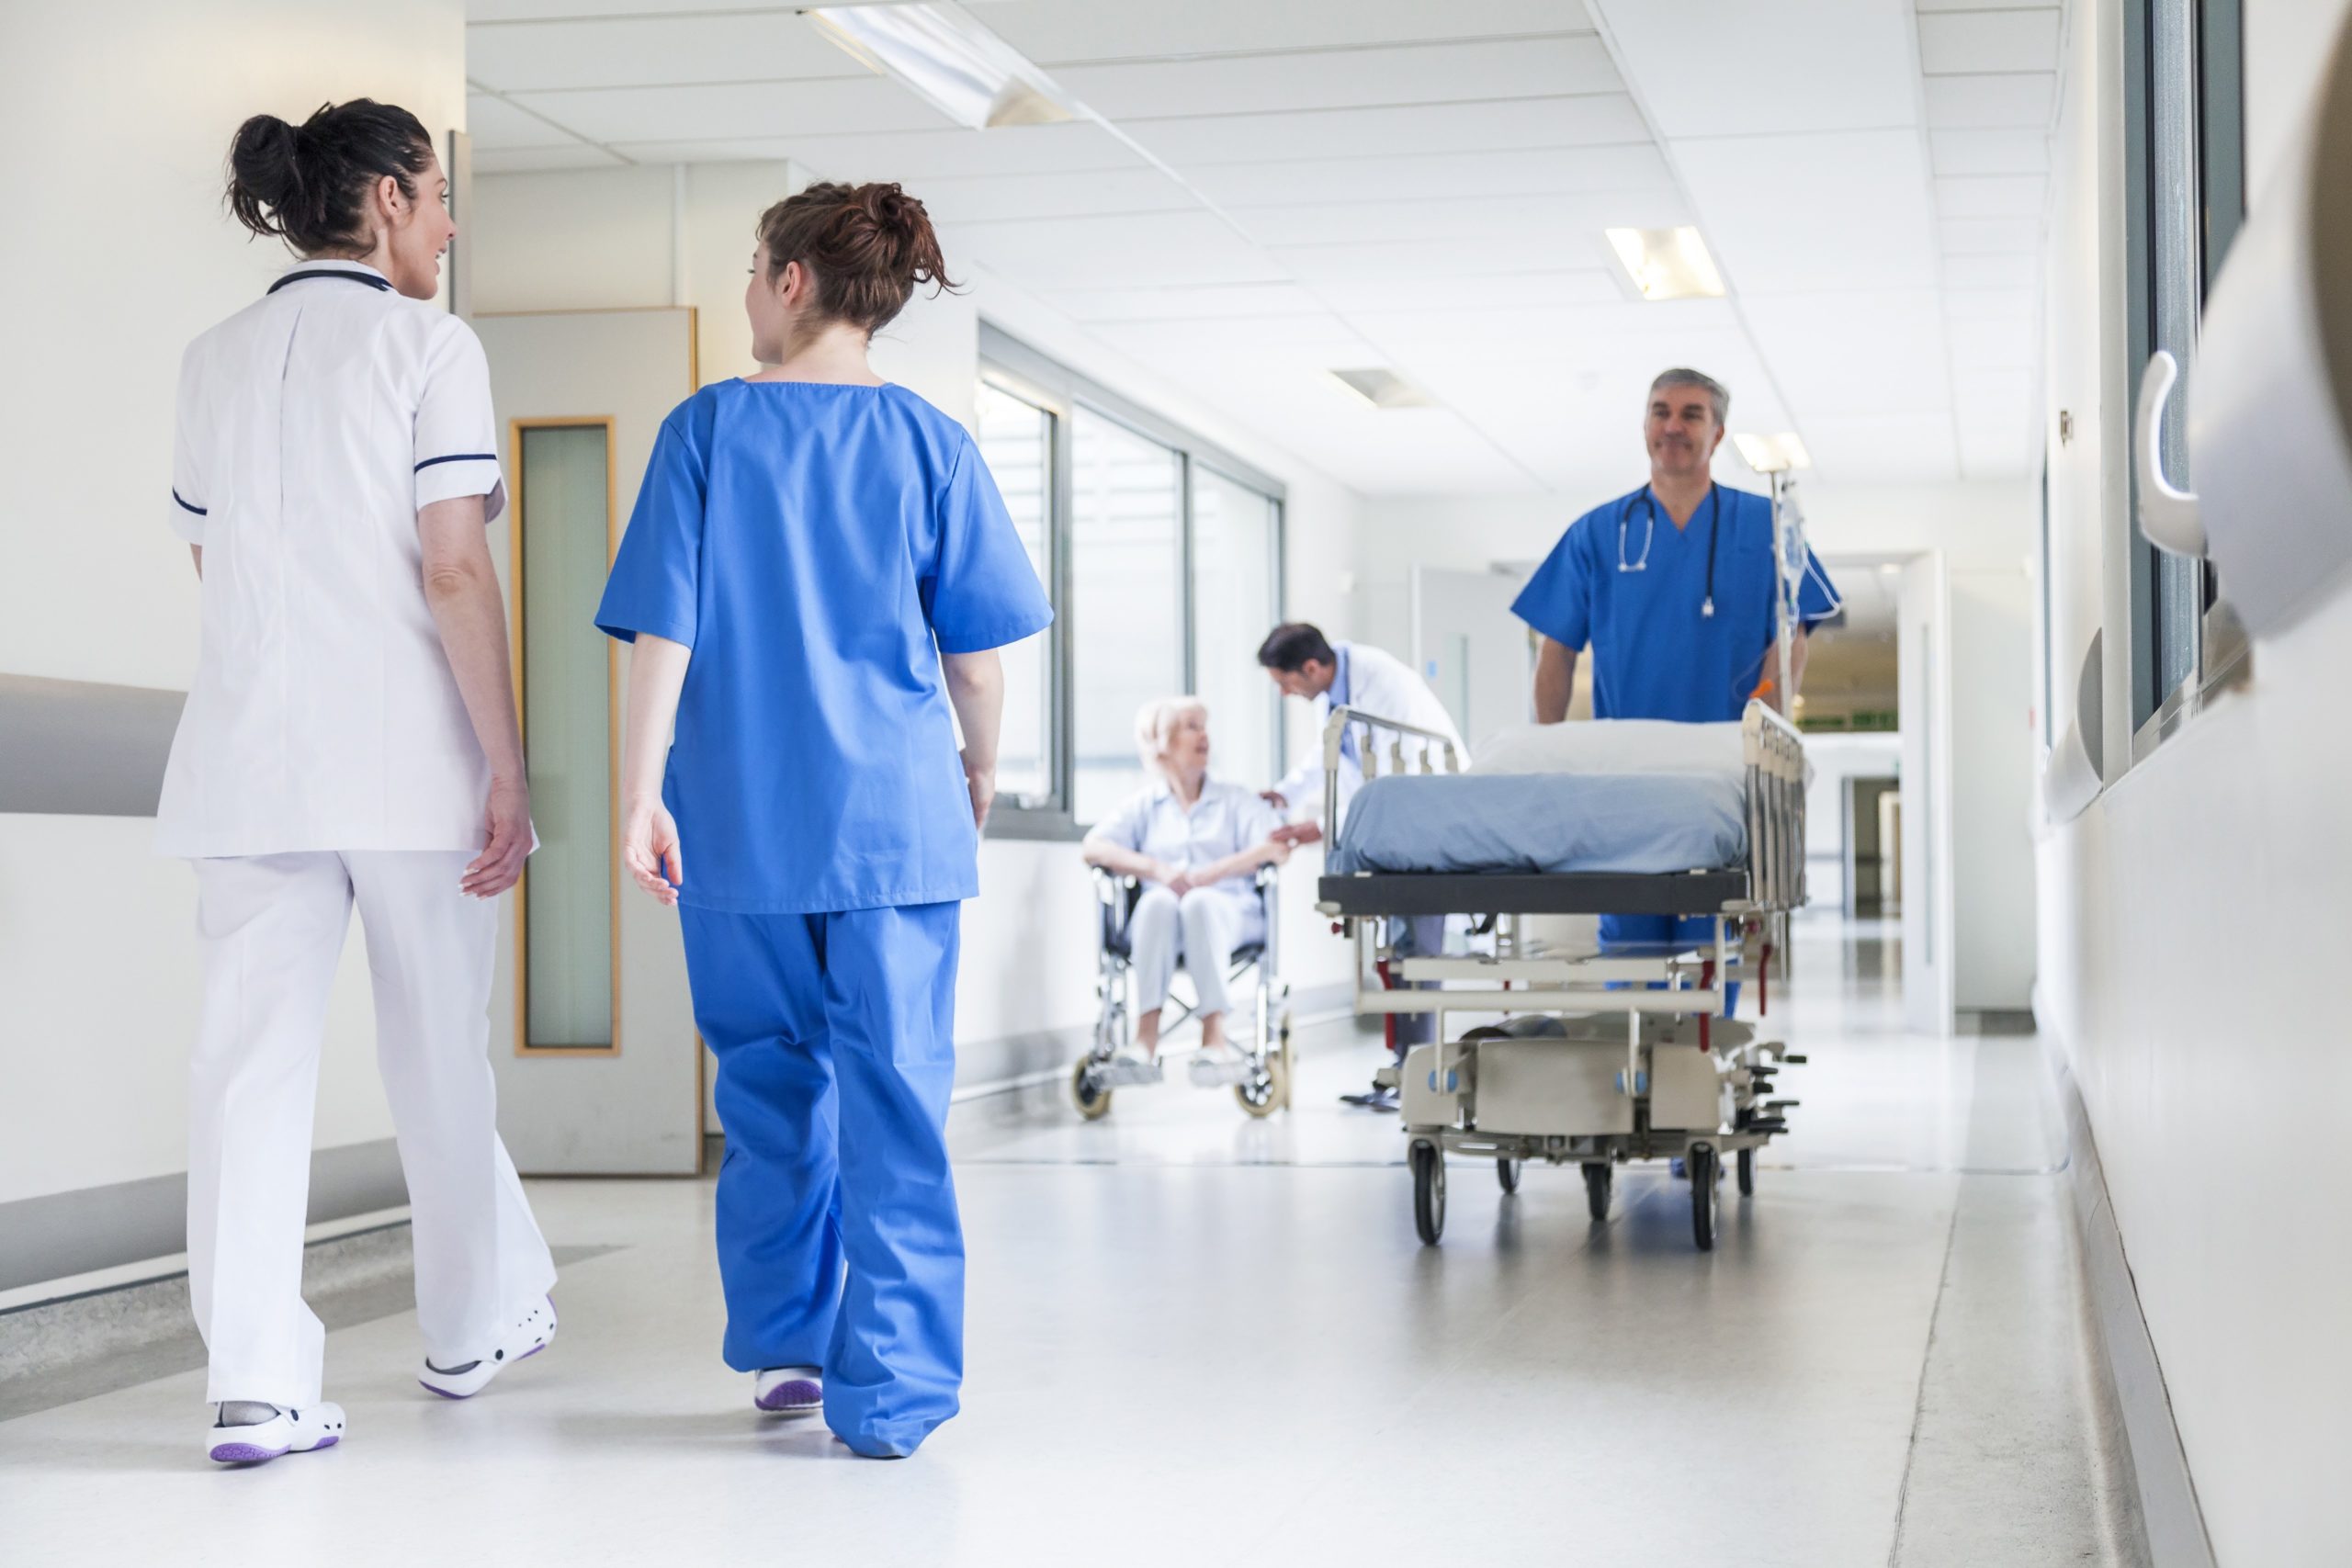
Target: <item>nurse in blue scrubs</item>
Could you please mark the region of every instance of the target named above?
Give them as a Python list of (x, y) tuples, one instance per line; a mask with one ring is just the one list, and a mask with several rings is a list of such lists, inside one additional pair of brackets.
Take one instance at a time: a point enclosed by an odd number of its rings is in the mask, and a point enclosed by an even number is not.
[[(1513, 612), (1542, 636), (1535, 681), (1536, 717), (1543, 724), (1566, 718), (1579, 650), (1590, 648), (1594, 718), (1737, 722), (1753, 695), (1787, 713), (1792, 694), (1777, 692), (1775, 530), (1770, 498), (1714, 483), (1711, 462), (1724, 435), (1729, 394), (1717, 381), (1695, 370), (1679, 367), (1660, 374), (1650, 389), (1645, 429), (1652, 478), (1643, 489), (1603, 503), (1575, 521), (1516, 600)], [(1603, 947), (1713, 940), (1707, 918), (1604, 916), (1600, 928)], [(1792, 684), (1801, 685), (1809, 626), (1837, 613), (1836, 592), (1818, 561), (1808, 553), (1791, 660)]]
[(815, 1412), (858, 1454), (901, 1458), (956, 1411), (962, 1368), (963, 1247), (944, 1132), (954, 1071), (952, 1024), (961, 901), (977, 894), (977, 835), (991, 802), (1002, 688), (997, 649), (1045, 628), (1052, 613), (979, 452), (956, 421), (870, 369), (866, 344), (921, 284), (952, 288), (923, 207), (895, 185), (820, 184), (762, 216), (746, 299), (759, 374), (703, 388), (663, 423), (596, 619), (610, 636), (633, 642), (621, 854), (641, 887), (679, 909), (697, 1026), (719, 1063), (715, 1094), (728, 1145), (717, 1193), (717, 1235), (728, 1314), (724, 1359), (755, 1377), (753, 1404), (773, 1416)]

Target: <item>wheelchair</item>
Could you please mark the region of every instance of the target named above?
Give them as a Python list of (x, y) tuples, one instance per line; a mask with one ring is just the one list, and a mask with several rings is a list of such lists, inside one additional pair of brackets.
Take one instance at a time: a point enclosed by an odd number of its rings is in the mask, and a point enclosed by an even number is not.
[[(1094, 1122), (1109, 1114), (1114, 1089), (1156, 1084), (1164, 1080), (1164, 1055), (1171, 1031), (1193, 1017), (1197, 1008), (1171, 988), (1163, 1008), (1162, 1056), (1145, 1067), (1115, 1063), (1113, 1055), (1130, 1039), (1133, 974), (1129, 926), (1144, 889), (1138, 879), (1093, 867), (1098, 906), (1098, 1014), (1091, 1050), (1075, 1065), (1070, 1080), (1072, 1098), (1084, 1119)], [(1293, 1067), (1288, 988), (1279, 978), (1278, 869), (1269, 864), (1259, 869), (1253, 883), (1264, 918), (1264, 939), (1243, 943), (1227, 957), (1227, 987), (1238, 997), (1238, 981), (1253, 971), (1253, 1031), (1246, 1040), (1228, 1016), (1229, 1041), (1246, 1059), (1246, 1076), (1231, 1086), (1237, 1103), (1253, 1120), (1290, 1107)], [(1178, 960), (1177, 974), (1184, 975), (1195, 955), (1184, 954)]]

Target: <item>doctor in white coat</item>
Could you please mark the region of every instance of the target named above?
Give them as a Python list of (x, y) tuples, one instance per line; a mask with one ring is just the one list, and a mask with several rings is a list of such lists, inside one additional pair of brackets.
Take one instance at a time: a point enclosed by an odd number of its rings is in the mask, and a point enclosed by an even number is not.
[[(1264, 795), (1271, 804), (1305, 815), (1275, 833), (1276, 841), (1293, 845), (1317, 841), (1325, 779), (1323, 728), (1334, 707), (1351, 707), (1442, 735), (1453, 741), (1459, 765), (1466, 770), (1471, 759), (1451, 715), (1424, 680), (1390, 654), (1368, 644), (1329, 641), (1318, 628), (1306, 623), (1284, 623), (1271, 632), (1260, 648), (1258, 660), (1285, 694), (1312, 700), (1318, 716), (1306, 758)], [(1391, 947), (1400, 957), (1444, 951), (1445, 917), (1391, 920), (1388, 934)], [(1341, 816), (1363, 779), (1361, 760), (1363, 733), (1351, 725), (1342, 737), (1338, 793)], [(1386, 756), (1391, 742), (1400, 743), (1408, 769), (1445, 771), (1442, 748), (1431, 741), (1380, 733), (1378, 760)], [(1396, 1015), (1394, 1039), (1398, 1052), (1435, 1038), (1434, 1015)], [(1342, 1096), (1349, 1102), (1385, 1111), (1396, 1107), (1395, 1090), (1376, 1084), (1371, 1093)]]
[(254, 233), (281, 237), (305, 259), (187, 348), (182, 366), (169, 516), (201, 579), (201, 650), (158, 806), (158, 851), (193, 861), (205, 991), (192, 1062), (188, 1235), (192, 1305), (209, 1351), (207, 1453), (243, 1465), (341, 1441), (344, 1412), (321, 1399), (324, 1330), (301, 1298), (303, 1235), (318, 1066), (329, 994), (355, 906), (365, 928), (381, 1069), (411, 1201), (424, 1386), (465, 1397), (551, 1338), (553, 1265), (499, 1137), (486, 1040), (499, 895), (516, 882), (533, 841), (501, 596), (484, 532), (504, 505), (485, 358), (470, 329), (435, 304), (440, 256), (455, 231), (430, 135), (405, 109), (360, 100), (322, 107), (300, 128), (260, 115), (241, 127), (231, 152), (230, 208)]

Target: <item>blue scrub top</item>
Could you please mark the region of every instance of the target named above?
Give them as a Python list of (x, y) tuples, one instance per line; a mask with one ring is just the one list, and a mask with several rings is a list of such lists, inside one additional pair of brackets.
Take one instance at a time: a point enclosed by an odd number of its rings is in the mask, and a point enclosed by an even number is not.
[[(1710, 722), (1738, 720), (1764, 676), (1775, 637), (1772, 504), (1768, 497), (1716, 485), (1682, 528), (1677, 528), (1664, 508), (1643, 503), (1646, 487), (1596, 508), (1575, 521), (1514, 602), (1513, 612), (1532, 628), (1572, 650), (1591, 647), (1595, 717)], [(1808, 627), (1836, 611), (1827, 577), (1808, 549), (1809, 570), (1799, 592), (1799, 616)], [(1703, 615), (1711, 520), (1718, 525), (1712, 618)]]
[(650, 633), (691, 648), (663, 795), (678, 824), (684, 876), (682, 904), (742, 913), (811, 913), (956, 901), (977, 895), (977, 839), (937, 655), (979, 651), (1023, 639), (1047, 626), (1053, 615), (990, 475), (962, 426), (903, 387), (730, 380), (703, 388), (664, 421), (595, 621), (624, 642)]

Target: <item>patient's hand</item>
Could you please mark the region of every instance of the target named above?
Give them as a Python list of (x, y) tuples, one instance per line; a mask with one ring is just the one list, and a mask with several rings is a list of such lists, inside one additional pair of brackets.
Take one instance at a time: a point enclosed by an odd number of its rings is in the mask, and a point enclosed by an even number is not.
[(1292, 844), (1278, 835), (1270, 840), (1266, 863), (1282, 865), (1286, 863), (1292, 853)]

